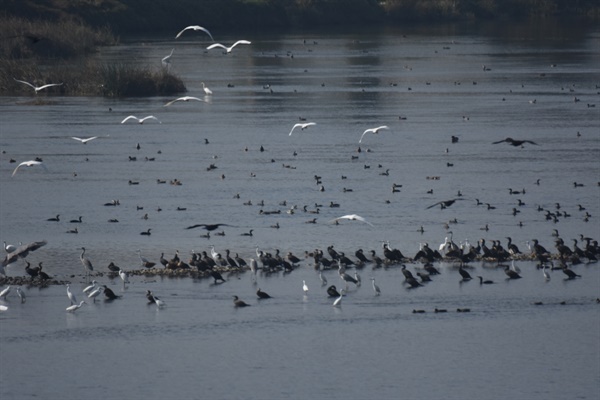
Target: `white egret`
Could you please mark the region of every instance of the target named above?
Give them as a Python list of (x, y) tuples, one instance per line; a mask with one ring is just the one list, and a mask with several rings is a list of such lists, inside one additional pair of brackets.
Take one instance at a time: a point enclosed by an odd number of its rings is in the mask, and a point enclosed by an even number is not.
[(16, 246), (8, 244), (4, 241), (4, 248), (6, 253), (10, 253), (14, 252), (17, 248)]
[(389, 127), (387, 126), (379, 126), (379, 127), (368, 129), (365, 130), (361, 136), (359, 143), (361, 143), (364, 136), (368, 133), (378, 134), (380, 130), (385, 129), (389, 129)]
[(247, 45), (251, 44), (251, 42), (246, 40), (239, 40), (229, 47), (227, 47), (219, 43), (216, 43), (211, 45), (207, 47), (207, 51), (217, 47), (226, 50), (227, 53), (230, 53), (233, 49), (236, 46), (240, 44), (247, 44)]
[(6, 300), (11, 289), (10, 285), (8, 286), (0, 292), (0, 299)]
[(345, 219), (353, 221), (359, 221), (367, 224), (371, 226), (373, 226), (373, 224), (367, 221), (365, 218), (355, 214), (350, 214), (352, 215), (345, 215), (334, 219), (330, 222), (336, 222), (340, 220)]
[(306, 293), (310, 290), (309, 289), (304, 279), (303, 281), (303, 289), (304, 293)]
[(158, 121), (160, 124), (161, 122), (156, 117), (152, 115), (144, 117), (145, 118), (139, 118), (133, 115), (130, 115), (121, 121), (121, 125), (122, 124), (129, 120), (133, 119), (137, 121), (138, 121), (139, 124), (143, 124), (145, 121), (150, 119)]
[(512, 260), (511, 263), (511, 268), (514, 272), (518, 273), (522, 272), (521, 271), (519, 267), (515, 265), (514, 260)]
[(319, 277), (321, 281), (322, 286), (326, 286), (328, 282), (327, 283), (327, 279), (323, 276), (321, 270), (319, 273)]
[(206, 102), (206, 101), (196, 97), (190, 96), (186, 96), (175, 99), (169, 102), (164, 105), (166, 107), (171, 105), (174, 103), (179, 101), (183, 101), (187, 102), (191, 100)]
[(357, 282), (356, 283), (357, 286), (361, 286), (361, 279), (360, 275), (356, 272), (354, 272), (354, 277)]
[(307, 127), (316, 125), (317, 124), (313, 122), (310, 122), (306, 123), (298, 123), (293, 126), (289, 134), (290, 137), (296, 128), (301, 128), (301, 130), (305, 130)]
[(201, 82), (203, 89), (204, 93), (207, 95), (211, 95), (213, 94), (212, 90), (207, 87), (204, 82)]
[(82, 300), (79, 304), (72, 305), (66, 308), (66, 311), (69, 312), (74, 312), (78, 309), (84, 304), (88, 304), (86, 302)]
[(542, 269), (543, 274), (545, 281), (550, 281), (551, 279), (551, 278), (547, 271), (546, 270), (546, 265), (544, 265)]
[(118, 273), (123, 282), (123, 284), (128, 283), (129, 283), (128, 279), (128, 275), (127, 272), (126, 272), (121, 269), (120, 269)]
[(83, 289), (83, 292), (87, 294), (88, 293), (92, 291), (97, 288), (97, 284), (96, 280), (93, 280), (91, 284)]
[(21, 301), (21, 303), (24, 303), (26, 300), (26, 296), (21, 287), (17, 287), (16, 292), (17, 290), (17, 294)]
[(251, 273), (251, 277), (254, 282), (256, 279), (256, 275), (258, 267), (257, 261), (253, 258), (251, 258), (250, 261), (249, 265)]
[(342, 289), (340, 292), (339, 297), (334, 301), (333, 306), (336, 307), (341, 307), (341, 305), (342, 299), (345, 293), (345, 290)]
[(161, 62), (163, 66), (167, 67), (170, 65), (171, 61), (172, 60), (170, 60), (173, 54), (174, 50), (175, 49), (172, 49), (169, 55), (166, 56), (161, 59)]
[(97, 138), (97, 136), (93, 136), (93, 137), (86, 138), (72, 137), (71, 138), (75, 140), (79, 141), (83, 144), (88, 144), (86, 143)]
[(188, 26), (182, 30), (177, 34), (175, 38), (177, 39), (178, 38), (187, 30), (202, 31), (209, 35), (210, 39), (214, 41), (214, 40), (211, 33), (205, 28), (198, 25), (194, 25), (192, 26)]
[(76, 304), (77, 302), (77, 300), (75, 296), (71, 291), (70, 289), (70, 285), (68, 283), (66, 287), (67, 289), (67, 295), (70, 301), (71, 305)]
[(55, 86), (59, 86), (63, 85), (63, 83), (55, 84), (48, 84), (41, 86), (37, 87), (31, 83), (13, 78), (16, 81), (27, 85), (31, 87), (35, 90), (36, 94), (41, 90), (42, 90), (49, 87)]
[(95, 302), (95, 298), (99, 295), (104, 292), (104, 288), (99, 286), (92, 291), (88, 294), (88, 298), (94, 299), (93, 300), (94, 304)]
[(375, 277), (374, 279), (373, 277), (369, 279), (373, 282), (372, 283), (373, 289), (375, 293), (376, 296), (379, 296), (381, 293), (380, 287), (375, 283)]
[(30, 167), (35, 166), (40, 166), (46, 170), (47, 172), (47, 169), (45, 165), (42, 161), (30, 160), (29, 161), (25, 161), (19, 164), (14, 170), (11, 176), (13, 176), (17, 173), (18, 169), (22, 166)]

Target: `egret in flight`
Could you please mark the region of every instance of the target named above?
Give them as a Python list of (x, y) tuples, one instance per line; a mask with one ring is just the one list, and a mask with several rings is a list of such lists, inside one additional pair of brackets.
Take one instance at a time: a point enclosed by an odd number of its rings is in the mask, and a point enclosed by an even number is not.
[(379, 127), (368, 129), (364, 131), (360, 138), (359, 143), (361, 143), (364, 136), (368, 133), (378, 134), (380, 130), (386, 129), (386, 130), (390, 128), (387, 126), (379, 126)]
[(93, 137), (86, 138), (72, 137), (71, 138), (80, 142), (83, 144), (88, 144), (86, 143), (97, 138), (97, 136), (93, 136)]
[(307, 127), (316, 125), (317, 124), (313, 122), (310, 122), (306, 123), (298, 123), (293, 126), (289, 134), (290, 137), (296, 128), (301, 128), (301, 130), (305, 130)]
[(192, 26), (188, 26), (182, 30), (177, 34), (175, 38), (177, 39), (178, 38), (187, 30), (202, 31), (209, 35), (210, 39), (214, 41), (214, 40), (210, 32), (205, 28), (198, 25), (194, 25)]
[(161, 122), (156, 117), (152, 115), (144, 117), (145, 118), (139, 118), (133, 115), (130, 115), (121, 121), (121, 125), (122, 124), (132, 119), (137, 121), (139, 124), (143, 124), (145, 121), (150, 119), (158, 121), (160, 124)]
[(19, 164), (14, 170), (11, 176), (14, 176), (17, 172), (21, 166), (31, 167), (34, 166), (40, 166), (46, 170), (47, 172), (47, 169), (44, 163), (40, 161), (32, 160), (28, 160), (30, 161), (25, 161)]
[(226, 52), (226, 53), (230, 53), (233, 49), (235, 47), (240, 44), (247, 44), (247, 45), (251, 44), (251, 42), (246, 40), (239, 40), (229, 47), (224, 46), (223, 44), (217, 43), (211, 45), (207, 47), (207, 50), (210, 50), (214, 48), (221, 48), (227, 51)]
[(41, 86), (37, 87), (31, 83), (13, 78), (16, 81), (27, 85), (31, 87), (35, 90), (36, 94), (41, 90), (42, 90), (49, 87), (55, 86), (59, 86), (63, 85), (63, 83), (55, 84), (48, 84)]
[(336, 222), (340, 220), (345, 219), (353, 221), (359, 221), (367, 224), (371, 226), (373, 226), (374, 225), (365, 219), (365, 218), (355, 214), (350, 214), (352, 215), (345, 215), (334, 219), (332, 222)]
[(199, 98), (190, 96), (185, 96), (176, 99), (169, 102), (164, 105), (166, 107), (171, 105), (176, 102), (180, 101), (184, 101), (187, 102), (191, 100), (192, 100), (204, 102), (206, 101)]

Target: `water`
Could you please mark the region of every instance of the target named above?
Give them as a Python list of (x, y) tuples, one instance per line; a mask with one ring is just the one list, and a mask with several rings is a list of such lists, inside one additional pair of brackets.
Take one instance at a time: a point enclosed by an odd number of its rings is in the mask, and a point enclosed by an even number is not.
[[(217, 51), (205, 52), (206, 38), (190, 35), (176, 42), (163, 37), (136, 39), (98, 53), (101, 60), (146, 62), (155, 65), (174, 48), (171, 70), (183, 78), (191, 96), (203, 97), (201, 81), (215, 92), (208, 103), (192, 102), (163, 107), (172, 97), (118, 99), (42, 97), (51, 102), (43, 107), (26, 104), (32, 98), (2, 98), (0, 185), (0, 237), (11, 244), (47, 239), (48, 245), (27, 257), (34, 265), (43, 260), (47, 273), (70, 282), (81, 300), (86, 278), (78, 256), (83, 245), (100, 276), (96, 278), (124, 297), (111, 303), (98, 301), (68, 315), (65, 287), (26, 288), (27, 302), (20, 305), (13, 289), (1, 318), (0, 392), (3, 398), (82, 396), (100, 392), (109, 398), (396, 398), (400, 392), (408, 398), (597, 398), (599, 391), (598, 266), (573, 266), (583, 278), (565, 282), (561, 271), (552, 271), (552, 281), (546, 283), (532, 262), (519, 262), (524, 279), (506, 282), (503, 271), (477, 262), (470, 273), (494, 280), (495, 285), (460, 284), (455, 267), (441, 263), (442, 274), (424, 287), (407, 291), (399, 268), (361, 270), (363, 286), (351, 289), (339, 309), (332, 307), (309, 260), (290, 275), (259, 276), (256, 286), (247, 274), (232, 276), (221, 286), (202, 280), (134, 276), (127, 287), (105, 275), (110, 260), (127, 270), (140, 268), (136, 250), (154, 262), (163, 251), (168, 259), (179, 249), (184, 261), (191, 250), (230, 249), (248, 260), (256, 249), (298, 254), (332, 245), (352, 257), (358, 247), (379, 253), (384, 239), (411, 257), (425, 241), (435, 248), (450, 234), (456, 242), (511, 238), (525, 252), (527, 241), (535, 238), (554, 252), (552, 229), (557, 229), (569, 246), (581, 235), (598, 238), (600, 148), (597, 86), (600, 82), (599, 31), (559, 30), (545, 36), (522, 31), (427, 30), (417, 27), (410, 30), (243, 37), (254, 43), (224, 55)], [(205, 231), (183, 229), (196, 223), (226, 223), (225, 236), (200, 237)], [(49, 169), (22, 168), (11, 178), (15, 163), (41, 156)], [(155, 115), (163, 123), (123, 124), (119, 121), (129, 115)], [(572, 216), (551, 223), (537, 207), (556, 211), (556, 202)], [(162, 310), (146, 305), (144, 294), (149, 288), (168, 303)], [(491, 143), (508, 137), (531, 140), (539, 144), (519, 147)], [(374, 225), (342, 220), (338, 226), (330, 220), (346, 214), (360, 214)], [(444, 210), (426, 206), (457, 197), (459, 189), (464, 199)], [(288, 135), (301, 116), (318, 125)], [(365, 135), (358, 154), (358, 140), (365, 129), (388, 124), (390, 130)], [(233, 309), (233, 294), (253, 305), (247, 309)], [(275, 298), (258, 302), (254, 293), (259, 286)], [(22, 262), (7, 268), (8, 276), (24, 275)], [(375, 277), (384, 294), (375, 298), (368, 278)], [(325, 272), (330, 283), (343, 287), (335, 271)], [(69, 137), (99, 136), (84, 146)], [(183, 185), (157, 184), (157, 179), (179, 179)], [(229, 44), (242, 37), (223, 37), (213, 32), (217, 40)], [(313, 175), (319, 175), (326, 191), (320, 192)], [(308, 296), (302, 296), (302, 279), (310, 286)], [(102, 206), (113, 199), (120, 199), (120, 207)], [(475, 198), (497, 207), (476, 206)], [(285, 213), (293, 204), (299, 207), (293, 215)], [(392, 193), (392, 184), (402, 184), (400, 192)], [(471, 313), (457, 313), (456, 308), (471, 308)], [(45, 221), (60, 213), (59, 223)], [(82, 215), (83, 224), (67, 222)], [(510, 196), (509, 188), (527, 193)], [(304, 205), (320, 214), (303, 213)], [(260, 209), (282, 214), (261, 215)], [(240, 236), (253, 228), (253, 237)], [(66, 233), (77, 225), (79, 234)], [(139, 235), (150, 227), (152, 236)]]

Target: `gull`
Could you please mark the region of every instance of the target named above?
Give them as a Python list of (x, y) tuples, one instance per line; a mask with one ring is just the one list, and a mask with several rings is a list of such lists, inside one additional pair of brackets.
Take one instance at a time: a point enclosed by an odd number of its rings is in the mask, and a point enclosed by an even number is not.
[(214, 40), (210, 32), (205, 28), (198, 25), (194, 25), (192, 26), (188, 26), (182, 30), (176, 35), (176, 39), (180, 37), (186, 30), (190, 30), (191, 29), (195, 31), (202, 31), (209, 35), (210, 39), (214, 41)]
[(97, 136), (93, 136), (93, 137), (86, 138), (72, 137), (71, 138), (75, 140), (79, 141), (83, 144), (87, 144), (86, 143), (97, 138)]
[(236, 46), (240, 44), (251, 44), (251, 42), (246, 40), (239, 40), (229, 47), (227, 47), (219, 43), (217, 43), (210, 45), (205, 49), (210, 50), (217, 47), (226, 50), (227, 53), (230, 53), (233, 49)]
[(206, 95), (211, 95), (213, 94), (212, 90), (207, 87), (204, 82), (201, 82), (201, 83), (203, 87), (203, 91), (204, 91)]
[(345, 219), (353, 221), (358, 221), (363, 222), (371, 226), (373, 226), (373, 224), (367, 221), (365, 218), (355, 214), (350, 214), (352, 215), (345, 215), (334, 219), (330, 222), (336, 222), (342, 219)]
[(151, 119), (158, 121), (160, 124), (161, 122), (154, 116), (150, 115), (143, 118), (139, 118), (133, 115), (131, 115), (122, 120), (121, 123), (122, 124), (131, 119), (133, 119), (137, 120), (139, 124), (143, 124), (146, 120)]
[(364, 131), (360, 138), (359, 143), (361, 143), (363, 138), (365, 134), (369, 133), (378, 134), (380, 130), (385, 129), (389, 129), (389, 127), (387, 126), (379, 126), (379, 127), (368, 129)]
[(13, 78), (16, 81), (27, 85), (31, 87), (35, 90), (36, 93), (46, 88), (54, 86), (59, 86), (63, 84), (64, 83), (56, 84), (48, 84), (41, 86), (37, 87), (32, 84), (31, 83)]
[(201, 99), (196, 97), (188, 96), (184, 96), (171, 101), (165, 104), (164, 107), (169, 106), (176, 102), (180, 101), (184, 101), (186, 102), (190, 100), (200, 101), (204, 102), (205, 101)]
[(19, 164), (14, 170), (11, 176), (14, 176), (18, 170), (21, 166), (25, 166), (29, 167), (34, 166), (38, 166), (38, 165), (42, 167), (47, 171), (47, 169), (44, 163), (40, 161), (30, 160), (29, 161), (25, 161)]
[(293, 126), (289, 134), (289, 136), (291, 136), (293, 131), (297, 128), (299, 127), (302, 130), (306, 129), (307, 127), (316, 125), (317, 124), (313, 122), (309, 122), (307, 123), (298, 123)]

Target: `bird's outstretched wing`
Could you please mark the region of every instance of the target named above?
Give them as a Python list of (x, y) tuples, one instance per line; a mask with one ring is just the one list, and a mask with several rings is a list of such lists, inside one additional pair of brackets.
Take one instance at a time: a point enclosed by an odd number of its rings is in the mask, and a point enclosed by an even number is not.
[(34, 89), (36, 89), (36, 87), (32, 84), (31, 83), (13, 78), (16, 81), (27, 85), (33, 88)]
[(501, 143), (506, 142), (508, 141), (505, 139), (502, 140), (494, 142), (491, 143), (493, 144), (497, 144)]
[(239, 40), (235, 42), (231, 47), (232, 49), (239, 44), (249, 44), (247, 45), (251, 44), (251, 42), (246, 40)]
[(185, 28), (176, 35), (176, 39), (180, 37), (185, 31), (191, 29), (196, 30), (200, 30), (204, 32), (209, 35), (210, 39), (214, 41), (214, 40), (211, 33), (205, 28), (197, 25), (193, 26), (189, 26)]
[(131, 119), (134, 119), (139, 122), (140, 120), (139, 118), (133, 115), (131, 115), (127, 117), (121, 121), (121, 125), (122, 124), (126, 122)]
[(229, 49), (225, 46), (219, 43), (215, 43), (205, 48), (208, 50), (210, 50), (216, 48), (221, 48), (225, 50)]

